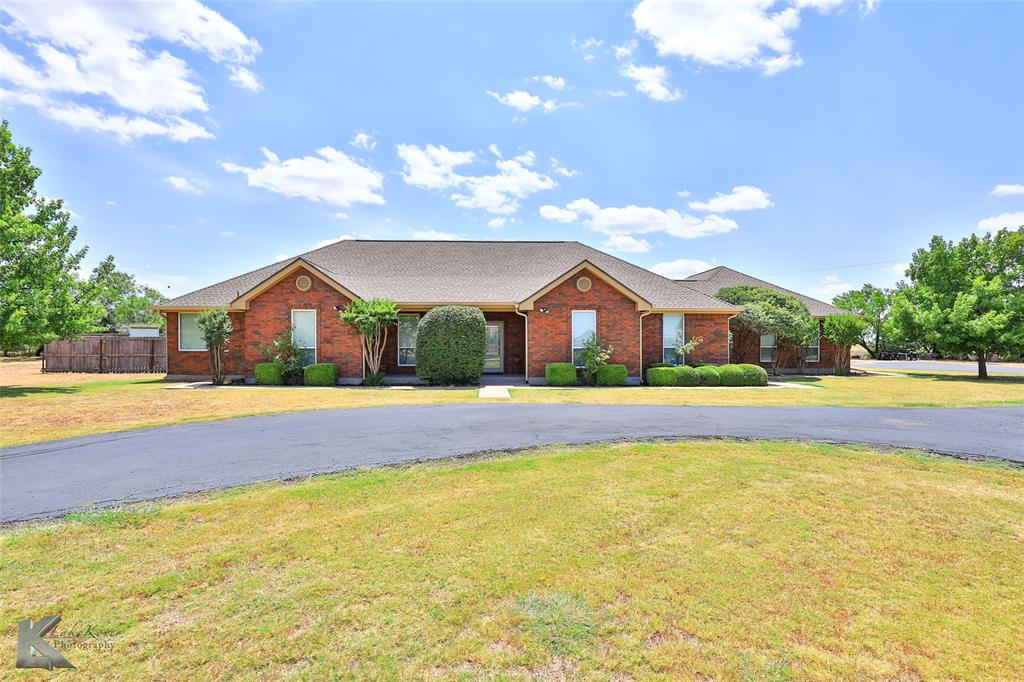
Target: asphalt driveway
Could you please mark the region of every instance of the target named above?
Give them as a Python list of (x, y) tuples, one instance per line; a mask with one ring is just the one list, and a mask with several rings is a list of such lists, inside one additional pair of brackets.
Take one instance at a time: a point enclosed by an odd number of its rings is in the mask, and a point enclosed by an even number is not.
[(1024, 407), (922, 409), (815, 407), (721, 407), (610, 405), (457, 405), (387, 407), (295, 413), (153, 428), (0, 449), (0, 522), (57, 516), (93, 505), (107, 506), (267, 480), (542, 445), (642, 438), (715, 436), (850, 442), (924, 449), (962, 456), (1001, 458), (1024, 463)]

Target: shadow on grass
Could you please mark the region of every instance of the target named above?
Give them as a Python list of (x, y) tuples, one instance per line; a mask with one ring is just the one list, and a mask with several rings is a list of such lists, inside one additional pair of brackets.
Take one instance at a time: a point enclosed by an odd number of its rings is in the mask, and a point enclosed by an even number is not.
[(23, 386), (19, 385), (7, 386), (0, 386), (0, 397), (22, 397), (34, 395), (61, 394), (67, 395), (72, 394), (86, 393), (95, 390), (153, 384), (172, 383), (163, 378), (130, 380), (120, 379), (105, 381), (99, 381), (76, 384), (41, 386)]
[(1024, 376), (992, 375), (985, 379), (981, 379), (975, 375), (939, 374), (916, 372), (906, 374), (912, 378), (916, 378), (952, 382), (962, 382), (986, 384), (1016, 384), (1024, 386)]

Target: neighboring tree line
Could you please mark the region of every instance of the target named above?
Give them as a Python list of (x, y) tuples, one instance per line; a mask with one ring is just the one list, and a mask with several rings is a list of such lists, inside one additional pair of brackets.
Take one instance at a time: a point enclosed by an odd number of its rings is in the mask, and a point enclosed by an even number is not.
[(972, 235), (956, 243), (935, 235), (927, 247), (915, 252), (906, 271), (908, 281), (901, 281), (893, 289), (881, 289), (869, 284), (834, 298), (834, 304), (860, 317), (866, 323), (857, 340), (873, 358), (886, 351), (908, 349), (955, 357), (976, 356), (978, 364), (978, 377), (987, 378), (986, 362), (991, 356), (1018, 357), (1024, 354), (1024, 230), (1024, 226), (1014, 229), (1006, 228), (985, 236)]
[(80, 268), (88, 248), (74, 248), (78, 228), (70, 223), (71, 215), (60, 199), (49, 199), (36, 192), (35, 185), (42, 171), (31, 164), (31, 149), (14, 145), (7, 120), (0, 123), (0, 352), (36, 349), (54, 339), (76, 337), (88, 332), (114, 331), (129, 323), (160, 323), (163, 319), (146, 307), (167, 300), (160, 292), (140, 284), (129, 274), (117, 269), (112, 257), (107, 257), (84, 279)]

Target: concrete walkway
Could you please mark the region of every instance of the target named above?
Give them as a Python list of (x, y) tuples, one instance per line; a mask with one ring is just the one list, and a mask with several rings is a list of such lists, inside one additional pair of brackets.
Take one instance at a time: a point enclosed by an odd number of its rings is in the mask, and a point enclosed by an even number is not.
[(152, 428), (0, 449), (0, 522), (56, 516), (78, 509), (159, 498), (265, 480), (283, 479), (344, 470), (562, 443), (568, 444), (629, 439), (713, 436), (851, 442), (923, 449), (964, 456), (1001, 458), (1024, 463), (1024, 441), (1021, 437), (1024, 407), (920, 409), (813, 407), (721, 407), (557, 404), (541, 405), (491, 403), (392, 407), (304, 412)]

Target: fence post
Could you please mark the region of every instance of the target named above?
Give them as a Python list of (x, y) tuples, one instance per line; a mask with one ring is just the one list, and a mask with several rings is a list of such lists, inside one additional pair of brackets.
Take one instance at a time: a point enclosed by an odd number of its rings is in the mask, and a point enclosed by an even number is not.
[(155, 353), (156, 345), (152, 338), (149, 342), (150, 353), (149, 354), (149, 371), (151, 374), (154, 370), (155, 362)]
[(104, 349), (106, 341), (101, 338), (99, 346), (99, 372), (103, 374), (104, 354)]

